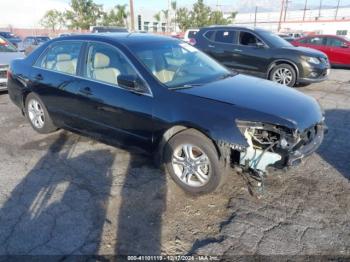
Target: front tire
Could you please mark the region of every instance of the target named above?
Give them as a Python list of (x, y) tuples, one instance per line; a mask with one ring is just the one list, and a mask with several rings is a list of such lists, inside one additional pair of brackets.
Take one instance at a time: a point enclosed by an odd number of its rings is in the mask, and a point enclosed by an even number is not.
[(295, 70), (291, 65), (287, 64), (281, 64), (276, 66), (272, 69), (272, 70), (269, 77), (270, 80), (277, 83), (291, 87), (294, 87), (297, 81), (297, 75)]
[(57, 127), (55, 127), (49, 114), (46, 108), (46, 107), (42, 101), (36, 94), (32, 93), (31, 93), (26, 97), (25, 106), (25, 110), (26, 116), (33, 129), (39, 133), (44, 134), (52, 133), (53, 132), (57, 130)]
[(177, 185), (178, 185), (186, 192), (192, 194), (202, 194), (209, 193), (220, 187), (225, 179), (226, 171), (222, 163), (219, 159), (218, 153), (213, 143), (205, 136), (196, 130), (190, 129), (179, 133), (170, 139), (165, 147), (164, 154), (165, 165), (170, 175)]

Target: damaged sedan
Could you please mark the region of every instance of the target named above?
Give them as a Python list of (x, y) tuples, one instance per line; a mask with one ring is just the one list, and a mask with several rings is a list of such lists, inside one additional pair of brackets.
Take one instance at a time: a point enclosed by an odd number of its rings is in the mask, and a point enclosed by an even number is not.
[(285, 86), (260, 79), (235, 73), (227, 69), (197, 49), (176, 39), (148, 34), (121, 33), (73, 36), (56, 39), (44, 44), (23, 60), (17, 60), (12, 63), (8, 73), (8, 94), (37, 132), (46, 134), (62, 128), (128, 147), (137, 146), (152, 154), (158, 164), (163, 164), (174, 181), (186, 192), (196, 194), (212, 192), (221, 185), (232, 166), (248, 172), (266, 173), (269, 167), (281, 168), (297, 165), (301, 160), (314, 152), (321, 145), (326, 128), (323, 114), (317, 102), (312, 98)]

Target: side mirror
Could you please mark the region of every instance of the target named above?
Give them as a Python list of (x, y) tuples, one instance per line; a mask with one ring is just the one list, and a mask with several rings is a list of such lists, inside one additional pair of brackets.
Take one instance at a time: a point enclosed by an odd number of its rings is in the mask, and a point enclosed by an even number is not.
[(349, 45), (347, 43), (343, 42), (341, 46), (343, 48), (349, 48)]
[(257, 48), (265, 48), (265, 44), (261, 42), (257, 42), (256, 45)]
[(141, 92), (141, 93), (145, 92), (145, 89), (142, 84), (140, 80), (137, 76), (129, 75), (119, 75), (117, 79), (118, 83), (118, 85), (124, 88), (126, 88), (132, 91)]

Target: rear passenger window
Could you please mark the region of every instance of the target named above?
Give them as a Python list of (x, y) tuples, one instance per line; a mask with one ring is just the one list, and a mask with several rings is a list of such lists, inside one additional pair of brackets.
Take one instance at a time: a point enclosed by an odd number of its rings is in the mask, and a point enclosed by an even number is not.
[(336, 38), (330, 38), (330, 36), (327, 40), (327, 45), (330, 46), (337, 47), (341, 47), (346, 43), (340, 39)]
[(84, 76), (91, 79), (112, 84), (118, 85), (118, 75), (125, 75), (137, 77), (137, 73), (126, 59), (124, 55), (118, 50), (112, 46), (100, 43), (91, 43), (88, 49), (88, 56), (87, 63), (86, 67), (84, 71)]
[(66, 43), (53, 44), (49, 49), (45, 56), (41, 58), (38, 62), (37, 66), (46, 69), (64, 73), (66, 74), (75, 75), (77, 74), (77, 69), (78, 59), (80, 52), (82, 44), (75, 42), (64, 42)]
[(218, 30), (217, 32), (216, 30), (215, 41), (215, 42), (222, 43), (233, 44), (235, 39), (235, 35), (236, 35), (235, 31), (229, 30)]

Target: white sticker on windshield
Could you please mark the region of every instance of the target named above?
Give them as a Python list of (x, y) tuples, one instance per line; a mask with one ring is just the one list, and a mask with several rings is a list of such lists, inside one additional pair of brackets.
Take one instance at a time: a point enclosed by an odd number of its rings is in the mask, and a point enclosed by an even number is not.
[(180, 43), (181, 48), (182, 47), (189, 52), (193, 53), (194, 52), (198, 52), (198, 50), (192, 46), (186, 43)]

